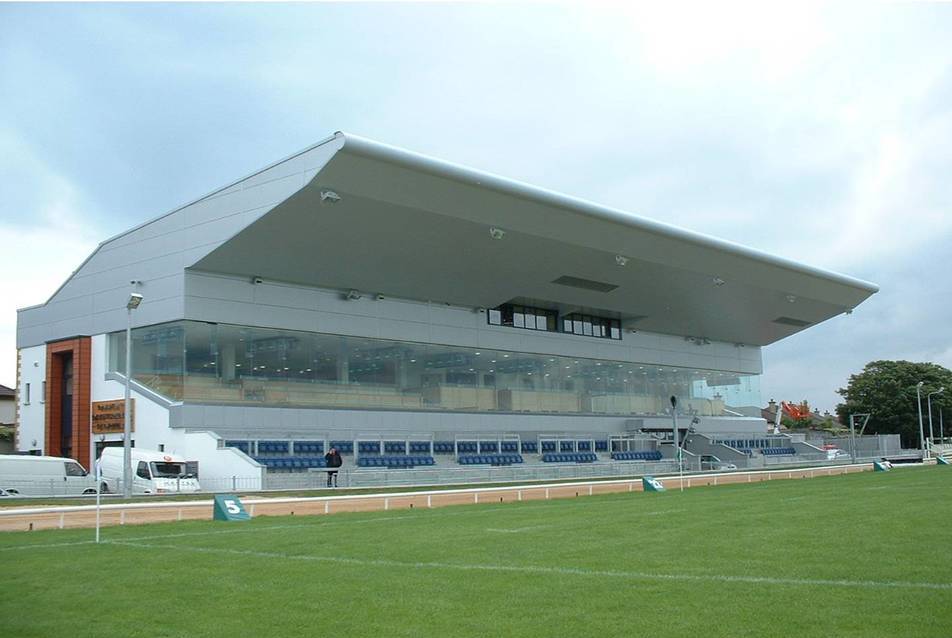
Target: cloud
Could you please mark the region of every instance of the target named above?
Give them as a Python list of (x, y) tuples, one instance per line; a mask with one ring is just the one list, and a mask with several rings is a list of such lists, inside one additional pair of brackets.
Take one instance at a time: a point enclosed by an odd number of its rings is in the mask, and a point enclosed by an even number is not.
[[(942, 327), (949, 297), (952, 187), (948, 179), (952, 151), (952, 74), (947, 45), (952, 6), (775, 4), (728, 2), (706, 8), (697, 4), (569, 5), (156, 5), (6, 6), (0, 50), (0, 171), (4, 176), (0, 229), (17, 249), (0, 264), (16, 274), (14, 306), (42, 302), (101, 239), (179, 205), (341, 129), (497, 173), (876, 282), (883, 289), (851, 315), (814, 327), (765, 350), (764, 398), (806, 399), (832, 409), (838, 388), (869, 359), (890, 357), (949, 362), (951, 345)], [(8, 340), (0, 344), (0, 366), (9, 360)], [(4, 308), (1, 321), (16, 321)]]
[(11, 193), (16, 195), (2, 200), (0, 211), (0, 233), (5, 247), (0, 253), (0, 272), (6, 273), (0, 304), (0, 384), (13, 387), (16, 379), (16, 309), (44, 302), (55, 291), (92, 251), (101, 231), (87, 222), (82, 196), (77, 188), (42, 161), (30, 146), (9, 132), (0, 130), (0, 173), (15, 186)]

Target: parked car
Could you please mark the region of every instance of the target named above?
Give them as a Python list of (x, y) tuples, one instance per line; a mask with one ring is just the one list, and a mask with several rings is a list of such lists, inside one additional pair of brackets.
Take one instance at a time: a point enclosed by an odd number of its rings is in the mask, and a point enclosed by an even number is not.
[(721, 461), (719, 458), (713, 455), (701, 455), (701, 470), (721, 471), (738, 470), (737, 466), (735, 464)]

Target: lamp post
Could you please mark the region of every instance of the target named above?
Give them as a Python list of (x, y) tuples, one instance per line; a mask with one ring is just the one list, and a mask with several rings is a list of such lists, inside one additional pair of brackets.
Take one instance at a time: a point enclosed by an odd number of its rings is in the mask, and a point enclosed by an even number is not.
[(921, 389), (924, 384), (924, 381), (920, 381), (916, 386), (918, 415), (920, 435), (920, 442), (923, 459), (925, 461), (926, 455), (923, 422), (921, 407)]
[(132, 316), (132, 311), (138, 308), (143, 298), (140, 293), (132, 292), (126, 305), (127, 315), (125, 363), (124, 425), (123, 454), (123, 496), (127, 498), (131, 497), (132, 491), (131, 446), (131, 342)]
[(673, 425), (673, 439), (675, 448), (675, 452), (678, 465), (680, 480), (680, 488), (683, 492), (683, 463), (681, 450), (681, 446), (679, 440), (678, 422), (677, 415), (677, 398), (673, 394), (670, 398), (670, 402), (672, 407)]
[(932, 419), (931, 404), (931, 396), (935, 394), (942, 394), (945, 389), (943, 385), (939, 390), (931, 392), (927, 396), (928, 413), (929, 421), (930, 443), (934, 438), (933, 423)]

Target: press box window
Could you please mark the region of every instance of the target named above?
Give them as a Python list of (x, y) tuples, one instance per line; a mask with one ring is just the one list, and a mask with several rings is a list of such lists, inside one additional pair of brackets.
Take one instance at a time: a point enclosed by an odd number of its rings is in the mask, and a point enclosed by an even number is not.
[(562, 325), (563, 332), (581, 336), (591, 336), (599, 338), (607, 338), (617, 340), (621, 340), (620, 320), (573, 313), (563, 318)]
[(557, 313), (551, 310), (512, 304), (504, 304), (494, 309), (490, 309), (487, 314), (488, 322), (493, 325), (507, 326), (525, 329), (553, 332), (557, 331)]

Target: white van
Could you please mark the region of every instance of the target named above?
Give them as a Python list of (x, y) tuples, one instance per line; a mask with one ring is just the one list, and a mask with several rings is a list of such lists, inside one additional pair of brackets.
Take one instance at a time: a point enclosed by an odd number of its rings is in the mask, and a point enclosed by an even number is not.
[(96, 490), (94, 477), (90, 477), (84, 467), (74, 459), (45, 456), (14, 455), (0, 455), (0, 495), (21, 496), (57, 496), (87, 494), (94, 494)]
[[(133, 476), (132, 492), (138, 494), (189, 493), (200, 491), (200, 487), (197, 474), (197, 464), (188, 463), (183, 457), (162, 452), (137, 448), (131, 448), (131, 461)], [(122, 492), (123, 470), (123, 447), (107, 447), (103, 451), (98, 463), (101, 473), (104, 492)]]

